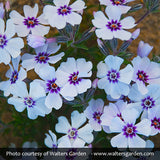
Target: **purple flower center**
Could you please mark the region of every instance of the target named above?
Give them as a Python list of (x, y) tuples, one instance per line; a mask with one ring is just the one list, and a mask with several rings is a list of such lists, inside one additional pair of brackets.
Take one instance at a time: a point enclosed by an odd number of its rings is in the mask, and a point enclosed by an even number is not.
[(38, 63), (42, 63), (40, 64), (44, 63), (43, 64), (47, 63), (47, 62), (49, 59), (49, 54), (45, 52), (40, 52), (40, 54), (39, 52), (37, 56), (35, 56), (35, 61)]
[(124, 4), (125, 0), (109, 0), (111, 1), (113, 5), (118, 5), (116, 6)]
[(0, 33), (0, 48), (2, 48), (3, 49), (5, 45), (6, 47), (8, 40), (7, 42), (7, 38), (6, 35), (1, 35)]
[(52, 147), (53, 149), (57, 149), (58, 148), (56, 144), (53, 144)]
[(48, 80), (46, 84), (47, 88), (47, 91), (51, 93), (58, 93), (60, 91), (60, 87), (55, 83), (56, 79), (52, 79), (54, 80)]
[(160, 118), (153, 117), (155, 118), (151, 120), (151, 126), (152, 126), (156, 129), (160, 130)]
[(121, 27), (121, 23), (116, 20), (111, 20), (110, 23), (109, 21), (107, 25), (106, 25), (108, 29), (112, 30), (110, 31), (115, 31), (120, 30), (122, 26)]
[(127, 104), (134, 102), (127, 96), (126, 96), (123, 95), (119, 98), (125, 102), (127, 102)]
[(94, 112), (93, 115), (93, 119), (99, 123), (100, 124), (102, 122), (100, 118), (102, 114), (101, 112)]
[(18, 79), (18, 72), (17, 71), (13, 71), (10, 79), (11, 83), (12, 84), (16, 83), (16, 82)]
[(36, 102), (30, 97), (25, 97), (24, 100), (24, 104), (30, 108), (34, 108), (32, 107), (34, 106)]
[(73, 85), (79, 84), (79, 82), (83, 79), (79, 78), (78, 77), (79, 71), (76, 72), (72, 73), (74, 74), (70, 74), (68, 82), (69, 80), (70, 84), (75, 84)]
[(147, 83), (148, 79), (149, 76), (143, 71), (139, 71), (138, 69), (137, 75), (137, 79), (143, 82), (144, 84)]
[(25, 25), (26, 25), (28, 29), (33, 28), (37, 25), (39, 24), (39, 22), (37, 18), (33, 17), (27, 17), (29, 18), (25, 18), (23, 22), (24, 24)]
[(61, 7), (57, 10), (58, 12), (57, 11), (58, 15), (62, 15), (63, 16), (71, 13), (72, 8), (68, 7), (70, 6), (65, 5), (63, 6), (59, 6)]
[(113, 82), (113, 83), (117, 83), (118, 82), (118, 78), (120, 78), (120, 75), (118, 71), (117, 73), (117, 71), (112, 69), (111, 71), (108, 71), (107, 76), (110, 83)]
[(69, 139), (74, 139), (75, 140), (77, 138), (78, 134), (78, 130), (76, 128), (72, 128), (68, 130), (68, 135)]
[(155, 107), (155, 101), (153, 100), (154, 99), (149, 96), (147, 97), (143, 99), (142, 98), (142, 103), (140, 104), (144, 107), (142, 108), (147, 110), (148, 110), (148, 109), (153, 107), (154, 105)]
[(123, 129), (122, 129), (124, 133), (122, 134), (125, 135), (128, 139), (128, 137), (133, 138), (131, 137), (136, 136), (136, 132), (137, 132), (136, 128), (137, 127), (132, 124), (129, 124), (129, 122), (126, 126), (125, 125)]

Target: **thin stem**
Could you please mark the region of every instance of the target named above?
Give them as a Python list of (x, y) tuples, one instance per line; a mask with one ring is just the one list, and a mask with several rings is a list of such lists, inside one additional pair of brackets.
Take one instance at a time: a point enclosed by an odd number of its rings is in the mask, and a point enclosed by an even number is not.
[(40, 0), (41, 5), (44, 6), (45, 6), (44, 2), (42, 1), (44, 0)]
[(139, 24), (142, 20), (150, 14), (150, 11), (148, 11), (138, 20), (137, 20), (135, 24)]

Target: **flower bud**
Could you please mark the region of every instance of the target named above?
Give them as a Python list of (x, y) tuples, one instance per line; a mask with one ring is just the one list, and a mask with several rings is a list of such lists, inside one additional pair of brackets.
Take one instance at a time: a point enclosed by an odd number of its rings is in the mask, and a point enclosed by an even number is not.
[(96, 88), (97, 87), (98, 79), (97, 77), (93, 82), (92, 85), (93, 88)]
[(51, 43), (56, 42), (56, 38), (47, 38), (46, 41), (46, 43)]
[(132, 34), (131, 38), (134, 40), (138, 37), (140, 33), (140, 29), (139, 28), (135, 30)]
[(143, 58), (143, 57), (147, 57), (153, 48), (153, 46), (151, 46), (147, 43), (142, 42), (144, 41), (140, 41), (139, 44), (137, 51), (137, 55)]
[(5, 10), (3, 4), (4, 3), (0, 3), (0, 18), (3, 19), (4, 17)]
[(10, 10), (10, 2), (7, 0), (5, 4), (5, 8), (7, 12)]
[(46, 41), (46, 38), (38, 35), (35, 35), (29, 34), (27, 38), (28, 45), (34, 48), (35, 48), (45, 45)]

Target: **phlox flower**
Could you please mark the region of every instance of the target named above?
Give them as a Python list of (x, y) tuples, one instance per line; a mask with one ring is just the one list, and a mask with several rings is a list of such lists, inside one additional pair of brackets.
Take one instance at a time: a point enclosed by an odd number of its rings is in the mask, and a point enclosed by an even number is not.
[(151, 125), (150, 121), (148, 119), (144, 119), (138, 123), (136, 124), (135, 125), (136, 120), (139, 116), (139, 114), (137, 110), (133, 109), (126, 109), (122, 112), (122, 116), (124, 120), (123, 122), (119, 117), (114, 117), (116, 118), (112, 119), (110, 127), (111, 132), (116, 133), (120, 133), (111, 139), (111, 144), (113, 147), (124, 148), (128, 148), (126, 147), (133, 148), (144, 148), (146, 145), (146, 141), (145, 141), (137, 134), (148, 136), (150, 135), (151, 129), (150, 125)]
[(159, 107), (156, 112), (151, 112), (148, 116), (148, 118), (151, 122), (151, 136), (153, 136), (159, 133), (160, 133), (160, 107)]
[(15, 58), (19, 56), (21, 52), (21, 50), (24, 46), (24, 43), (22, 39), (18, 37), (14, 38), (12, 38), (15, 34), (15, 27), (12, 20), (11, 19), (7, 20), (6, 25), (6, 30), (4, 31), (5, 26), (4, 21), (3, 19), (0, 19), (0, 63), (2, 63), (2, 62), (6, 64), (6, 65), (10, 63), (11, 57)]
[(50, 130), (49, 129), (49, 134), (46, 133), (46, 135), (45, 133), (46, 137), (44, 141), (45, 145), (49, 148), (57, 148), (57, 136)]
[(133, 73), (133, 67), (129, 64), (123, 69), (120, 70), (120, 67), (124, 60), (122, 58), (115, 56), (110, 55), (105, 58), (105, 63), (104, 63), (101, 61), (97, 66), (98, 70), (97, 75), (98, 78), (100, 78), (98, 82), (98, 88), (103, 89), (105, 90), (106, 94), (110, 95), (112, 98), (116, 99), (120, 98), (121, 95), (127, 96), (129, 92), (129, 85), (132, 79)]
[(44, 66), (46, 67), (42, 67), (39, 71), (39, 73), (38, 75), (44, 80), (40, 80), (38, 79), (34, 80), (35, 82), (40, 83), (40, 84), (46, 92), (47, 94), (45, 101), (45, 105), (49, 108), (55, 108), (57, 110), (61, 108), (63, 103), (62, 96), (66, 99), (69, 100), (73, 100), (73, 98), (68, 96), (64, 96), (62, 92), (63, 86), (61, 82), (57, 76), (56, 75), (55, 68), (50, 66)]
[(147, 43), (145, 43), (142, 41), (140, 41), (138, 47), (137, 51), (137, 55), (141, 57), (141, 58), (146, 57), (147, 57), (153, 48), (153, 46), (151, 46)]
[(102, 126), (101, 116), (103, 115), (103, 111), (104, 103), (102, 99), (98, 99), (96, 100), (92, 99), (89, 103), (89, 105), (84, 112), (85, 116), (89, 119), (89, 123), (93, 129), (93, 130), (97, 131), (101, 131), (102, 129), (101, 124)]
[(56, 27), (58, 29), (63, 29), (66, 25), (68, 23), (74, 26), (75, 25), (79, 25), (81, 22), (82, 18), (80, 14), (76, 13), (77, 12), (83, 10), (85, 8), (85, 4), (84, 1), (80, 0), (76, 0), (73, 4), (69, 5), (70, 0), (53, 0), (53, 2), (55, 6), (50, 5), (46, 5), (43, 10), (45, 17), (48, 21), (49, 23), (52, 27)]
[(123, 121), (124, 121), (122, 115), (122, 111), (126, 109), (127, 107), (127, 103), (126, 103), (121, 100), (120, 100), (115, 103), (109, 103), (109, 105), (104, 107), (104, 111), (102, 116), (100, 117), (101, 123), (101, 125), (105, 126), (105, 128), (103, 128), (105, 132), (109, 133), (111, 132), (109, 128), (109, 127), (111, 124), (112, 119), (116, 117), (118, 117)]
[(135, 0), (99, 0), (101, 5), (111, 6), (109, 5), (114, 6), (116, 6), (120, 9), (122, 13), (127, 13), (131, 8), (132, 7), (125, 5), (129, 2), (133, 1)]
[(57, 69), (56, 76), (59, 81), (63, 87), (61, 90), (61, 94), (66, 97), (74, 97), (78, 95), (79, 94), (86, 92), (91, 86), (91, 80), (84, 78), (90, 77), (92, 74), (92, 70), (91, 72), (92, 67), (92, 63), (90, 61), (86, 62), (87, 61), (83, 58), (80, 58), (76, 60), (73, 58), (67, 58), (67, 62), (62, 62), (59, 68)]
[(71, 147), (80, 148), (84, 147), (85, 143), (91, 143), (93, 140), (93, 136), (92, 132), (93, 130), (90, 125), (91, 124), (86, 124), (85, 126), (81, 127), (86, 122), (86, 118), (84, 114), (85, 113), (80, 113), (77, 111), (73, 111), (71, 114), (71, 126), (69, 123), (66, 117), (62, 116), (58, 118), (58, 122), (55, 127), (56, 132), (66, 134), (58, 140), (59, 147), (68, 148), (68, 147), (71, 148)]
[(27, 112), (28, 118), (32, 119), (36, 119), (39, 115), (40, 116), (44, 117), (46, 115), (44, 114), (49, 114), (51, 111), (51, 109), (47, 108), (45, 105), (45, 95), (46, 97), (45, 91), (38, 83), (32, 82), (30, 83), (30, 87), (29, 94), (27, 88), (27, 87), (25, 83), (21, 84), (22, 85), (18, 87), (20, 88), (16, 90), (17, 94), (17, 97), (12, 97), (8, 99), (8, 103), (14, 105), (15, 109), (19, 112), (21, 112), (26, 108), (27, 108)]
[(141, 119), (142, 118), (148, 118), (148, 115), (157, 112), (157, 109), (160, 108), (159, 105), (160, 107), (160, 85), (152, 84), (153, 85), (148, 85), (147, 88), (148, 92), (145, 94), (141, 94), (143, 93), (139, 92), (137, 84), (134, 84), (132, 87), (128, 96), (134, 103), (129, 104), (129, 107), (137, 109), (140, 113), (143, 112)]
[(4, 17), (5, 11), (3, 3), (1, 1), (0, 6), (0, 18), (3, 19)]
[(42, 24), (48, 24), (46, 20), (45, 21), (44, 16), (43, 14), (38, 17), (37, 18), (38, 10), (38, 6), (39, 5), (35, 4), (34, 8), (31, 7), (27, 5), (24, 5), (23, 9), (24, 13), (24, 17), (20, 15), (17, 11), (13, 10), (10, 14), (10, 17), (13, 21), (15, 25), (16, 33), (17, 31), (18, 36), (23, 37), (27, 36), (30, 33), (34, 35), (42, 35), (40, 36), (46, 35), (49, 31), (50, 27), (41, 25)]
[(125, 18), (121, 20), (120, 21), (121, 16), (121, 12), (119, 8), (118, 7), (108, 6), (105, 10), (106, 15), (107, 13), (108, 18), (104, 15), (102, 11), (97, 11), (99, 12), (94, 13), (94, 18), (92, 21), (93, 25), (97, 28), (95, 31), (96, 35), (98, 38), (102, 38), (104, 40), (110, 40), (114, 38), (117, 38), (123, 40), (128, 40), (131, 38), (132, 34), (124, 29), (130, 29), (134, 27), (135, 26), (135, 22), (134, 18), (130, 16)]
[(132, 60), (133, 67), (134, 69), (133, 78), (132, 80), (137, 83), (139, 91), (144, 94), (146, 94), (148, 91), (146, 87), (147, 84), (160, 84), (160, 66), (159, 64), (155, 62), (151, 62), (149, 58), (148, 57), (144, 57), (142, 58), (138, 56), (136, 57)]
[(17, 94), (17, 90), (19, 90), (20, 86), (24, 84), (23, 80), (27, 77), (27, 73), (24, 69), (23, 67), (18, 68), (20, 67), (19, 66), (20, 56), (16, 57), (18, 58), (13, 58), (12, 61), (12, 65), (9, 64), (10, 68), (6, 73), (6, 77), (9, 79), (6, 81), (4, 81), (0, 82), (0, 90), (4, 91), (4, 96), (10, 96), (8, 95), (12, 94), (16, 96)]
[(47, 44), (46, 44), (40, 47), (35, 48), (36, 55), (31, 54), (27, 53), (25, 53), (22, 57), (22, 66), (28, 70), (26, 71), (32, 70), (30, 69), (34, 69), (34, 70), (38, 75), (39, 73), (39, 69), (40, 69), (46, 66), (49, 66), (49, 64), (54, 64), (60, 60), (64, 55), (64, 52), (62, 52), (59, 54), (53, 56), (52, 54), (56, 53), (60, 48), (61, 46), (56, 43), (49, 43)]

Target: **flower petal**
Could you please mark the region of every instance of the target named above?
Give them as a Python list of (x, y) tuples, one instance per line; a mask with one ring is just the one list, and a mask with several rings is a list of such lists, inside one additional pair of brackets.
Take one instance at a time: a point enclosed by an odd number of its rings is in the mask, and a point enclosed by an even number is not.
[(85, 8), (85, 4), (84, 1), (80, 0), (75, 1), (72, 5), (71, 3), (70, 7), (72, 8), (72, 11), (79, 11), (84, 9)]
[(125, 18), (120, 21), (121, 24), (123, 29), (130, 29), (136, 26), (135, 21), (135, 19), (133, 17), (129, 16)]
[(33, 17), (35, 18), (36, 16), (37, 18), (38, 10), (38, 4), (35, 4), (34, 8), (30, 7), (29, 5), (25, 5), (23, 6), (24, 14), (26, 18), (31, 17), (29, 18)]

